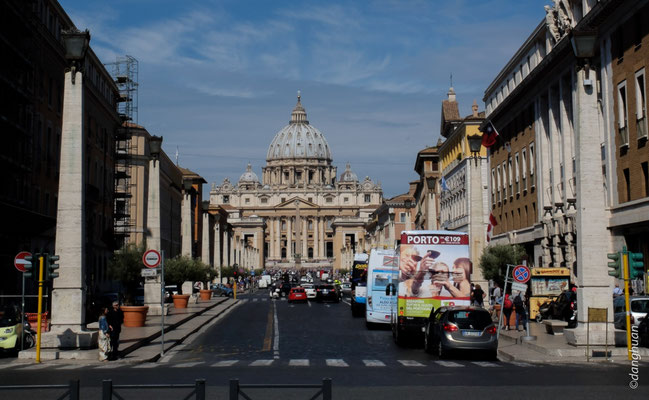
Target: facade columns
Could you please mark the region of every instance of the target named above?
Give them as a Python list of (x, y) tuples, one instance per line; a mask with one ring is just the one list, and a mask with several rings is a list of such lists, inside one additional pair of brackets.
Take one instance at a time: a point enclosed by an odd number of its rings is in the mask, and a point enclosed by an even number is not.
[(276, 233), (275, 232), (274, 220), (271, 216), (268, 221), (269, 221), (268, 225), (269, 233), (268, 249), (269, 253), (268, 255), (272, 260), (275, 256), (275, 248), (274, 246)]
[(192, 235), (191, 200), (191, 192), (187, 190), (183, 191), (183, 196), (181, 212), (181, 255), (186, 256), (192, 257)]
[(235, 233), (234, 231), (230, 231), (230, 253), (229, 257), (230, 265), (231, 267), (236, 262), (235, 258), (236, 244), (236, 238)]
[(327, 223), (325, 218), (321, 218), (320, 221), (320, 247), (319, 245), (320, 256), (321, 260), (326, 258), (326, 248), (325, 244), (326, 230), (326, 225)]
[(202, 221), (202, 243), (201, 250), (202, 248), (201, 255), (202, 261), (207, 265), (212, 265), (210, 257), (210, 214), (207, 212), (203, 212)]
[(281, 235), (282, 237), (281, 228), (281, 219), (278, 217), (274, 219), (274, 221), (276, 230), (276, 236), (274, 239), (275, 253), (276, 259), (281, 259)]
[(320, 218), (316, 216), (315, 218), (314, 216), (313, 227), (313, 258), (316, 259), (320, 258), (319, 253), (319, 229), (320, 227), (319, 222)]
[[(221, 235), (220, 224), (218, 220), (217, 220), (214, 226), (214, 250), (213, 265), (218, 268), (222, 266), (221, 253), (221, 240), (220, 233)], [(219, 278), (220, 280), (220, 275)]]
[(226, 226), (223, 231), (223, 254), (222, 265), (227, 266), (231, 266), (230, 251), (230, 234), (229, 230)]
[(292, 260), (293, 256), (293, 248), (292, 241), (293, 243), (292, 230), (292, 221), (291, 217), (288, 217), (287, 220), (287, 252), (286, 252), (288, 260)]
[(308, 222), (306, 217), (303, 217), (302, 220), (302, 252), (302, 258), (304, 259), (308, 258)]

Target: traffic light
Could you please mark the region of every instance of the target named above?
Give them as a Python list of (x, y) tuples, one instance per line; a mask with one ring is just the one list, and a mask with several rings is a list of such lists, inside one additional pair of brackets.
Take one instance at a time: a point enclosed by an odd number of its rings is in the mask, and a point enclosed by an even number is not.
[(54, 272), (59, 269), (59, 265), (55, 262), (58, 262), (60, 258), (58, 255), (47, 255), (46, 253), (45, 258), (46, 265), (45, 272), (45, 281), (51, 281), (59, 276), (59, 272)]
[(629, 258), (628, 262), (629, 268), (629, 279), (635, 279), (643, 277), (644, 272), (643, 253), (637, 253), (629, 252), (628, 254)]
[(25, 279), (33, 279), (38, 280), (38, 266), (40, 254), (37, 253), (23, 258), (30, 263), (24, 265), (25, 272), (23, 274)]
[(608, 262), (608, 266), (611, 270), (607, 271), (609, 275), (619, 279), (623, 278), (622, 277), (622, 262), (621, 253), (608, 253), (607, 258), (613, 261)]

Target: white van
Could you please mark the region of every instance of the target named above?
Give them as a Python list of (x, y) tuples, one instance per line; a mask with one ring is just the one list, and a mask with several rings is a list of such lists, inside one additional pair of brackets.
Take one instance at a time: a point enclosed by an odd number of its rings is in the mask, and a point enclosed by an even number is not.
[(367, 274), (366, 295), (366, 324), (369, 329), (375, 324), (390, 324), (391, 320), (391, 304), (393, 297), (386, 295), (386, 288), (392, 281), (393, 277), (397, 277), (396, 271), (398, 270), (394, 249), (372, 249), (369, 257)]

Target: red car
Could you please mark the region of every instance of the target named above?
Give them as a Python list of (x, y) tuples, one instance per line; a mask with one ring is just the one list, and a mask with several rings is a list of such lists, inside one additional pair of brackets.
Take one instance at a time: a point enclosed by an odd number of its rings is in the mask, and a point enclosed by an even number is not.
[(289, 303), (295, 301), (307, 301), (307, 297), (305, 289), (302, 287), (295, 287), (291, 288), (289, 293), (288, 300)]

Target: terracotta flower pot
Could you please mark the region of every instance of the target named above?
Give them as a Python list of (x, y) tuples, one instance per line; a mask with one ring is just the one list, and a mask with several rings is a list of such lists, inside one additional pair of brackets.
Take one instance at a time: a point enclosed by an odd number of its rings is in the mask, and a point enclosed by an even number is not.
[(200, 293), (200, 299), (203, 300), (209, 300), (211, 299), (212, 291), (207, 289), (201, 289), (199, 293)]
[(123, 325), (126, 327), (144, 327), (149, 306), (120, 306), (124, 314), (124, 320)]
[(176, 294), (172, 296), (173, 299), (174, 307), (178, 309), (183, 308), (187, 308), (187, 306), (190, 295), (178, 294)]

